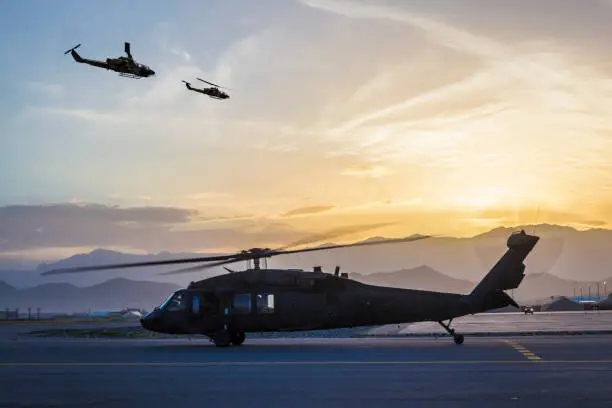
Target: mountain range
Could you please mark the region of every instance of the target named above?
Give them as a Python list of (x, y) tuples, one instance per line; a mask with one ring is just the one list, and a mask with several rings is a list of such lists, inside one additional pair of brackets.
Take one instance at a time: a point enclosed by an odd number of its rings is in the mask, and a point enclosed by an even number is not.
[[(40, 307), (42, 311), (60, 313), (86, 312), (92, 310), (131, 308), (150, 310), (179, 288), (177, 284), (145, 281), (135, 281), (122, 278), (114, 278), (102, 283), (86, 287), (79, 287), (66, 283), (49, 283), (27, 288), (16, 288), (0, 280), (0, 308), (20, 309), (25, 312), (29, 306), (33, 311)], [(365, 275), (354, 274), (350, 277), (361, 282), (375, 285), (459, 293), (469, 293), (477, 283), (466, 280), (453, 278), (426, 266), (386, 273), (377, 273)], [(585, 298), (589, 293), (589, 287), (593, 296), (597, 294), (598, 288), (600, 295), (604, 296), (604, 287), (594, 282), (569, 281), (544, 273), (527, 275), (519, 288), (514, 291), (513, 296), (519, 303), (528, 304), (538, 303), (551, 296), (568, 296), (579, 295), (581, 288)]]
[(26, 288), (16, 288), (0, 280), (0, 310), (19, 308), (21, 313), (26, 312), (30, 307), (34, 313), (38, 307), (44, 313), (76, 313), (98, 310), (133, 308), (148, 310), (152, 310), (154, 306), (159, 305), (169, 296), (181, 287), (177, 285), (166, 283), (128, 280), (123, 278), (115, 278), (102, 283), (86, 287), (79, 287), (66, 283), (48, 283)]
[[(542, 238), (526, 261), (526, 273), (554, 277), (567, 281), (602, 282), (612, 275), (612, 230), (604, 229), (577, 230), (571, 227), (546, 224), (534, 226), (500, 227), (469, 238), (436, 237), (414, 242), (361, 247), (283, 255), (267, 259), (267, 265), (271, 268), (302, 268), (310, 271), (314, 266), (322, 266), (324, 270), (332, 271), (337, 264), (342, 271), (365, 276), (383, 272), (393, 272), (416, 268), (424, 265), (458, 281), (478, 282), (506, 251), (506, 240), (513, 231), (524, 229), (530, 233), (534, 231)], [(15, 287), (29, 287), (46, 283), (69, 283), (79, 287), (95, 285), (116, 277), (122, 277), (140, 281), (162, 282), (185, 286), (191, 281), (226, 272), (220, 267), (180, 275), (159, 276), (158, 273), (180, 268), (186, 265), (136, 268), (64, 275), (40, 276), (41, 272), (54, 268), (112, 263), (133, 262), (201, 256), (193, 253), (162, 253), (142, 255), (129, 254), (103, 249), (98, 249), (88, 253), (75, 255), (64, 259), (41, 263), (32, 268), (17, 270), (11, 268), (14, 264), (3, 266), (0, 258), (0, 279)], [(241, 263), (227, 265), (233, 269), (242, 269), (245, 265)], [(383, 239), (383, 237), (372, 237), (367, 240)], [(428, 278), (435, 287), (434, 278)], [(331, 245), (327, 243), (319, 246)]]

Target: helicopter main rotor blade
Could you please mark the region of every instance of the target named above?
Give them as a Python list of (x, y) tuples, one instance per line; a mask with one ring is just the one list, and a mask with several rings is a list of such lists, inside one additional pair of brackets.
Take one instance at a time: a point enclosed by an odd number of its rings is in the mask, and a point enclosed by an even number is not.
[(42, 273), (42, 276), (51, 275), (86, 272), (95, 271), (130, 268), (137, 267), (153, 266), (188, 263), (205, 262), (232, 259), (237, 255), (233, 254), (231, 255), (227, 255), (204, 257), (165, 260), (130, 263), (113, 264), (103, 265), (89, 266), (66, 268), (59, 268), (50, 270)]
[[(234, 254), (213, 256), (153, 261), (114, 264), (53, 269), (42, 273), (43, 276), (52, 275), (118, 269), (151, 266), (205, 262), (224, 261), (222, 264), (231, 263), (259, 258), (268, 258), (274, 256), (295, 253), (309, 252), (352, 247), (378, 245), (393, 243), (410, 242), (432, 237), (427, 235), (414, 235), (405, 238), (370, 241), (348, 244), (333, 245), (321, 247), (315, 247), (293, 250), (252, 249), (247, 251), (242, 251)], [(211, 267), (218, 265), (209, 265)]]
[(256, 258), (266, 258), (281, 255), (295, 253), (309, 252), (334, 249), (352, 247), (378, 245), (394, 243), (402, 243), (411, 242), (423, 239), (429, 238), (432, 236), (420, 235), (414, 235), (406, 238), (390, 239), (347, 244), (330, 245), (323, 247), (318, 247), (284, 251), (280, 250), (272, 250), (265, 252), (251, 254), (249, 253), (239, 255), (235, 258), (208, 264), (191, 267), (168, 272), (161, 273), (158, 275), (170, 275), (188, 273), (200, 270), (207, 269), (237, 262), (250, 260)]
[(214, 268), (212, 267), (221, 266), (227, 264), (238, 262), (241, 260), (239, 259), (232, 259), (228, 260), (220, 261), (216, 262), (207, 264), (193, 266), (193, 267), (184, 268), (172, 271), (160, 273), (157, 275), (171, 275), (189, 273), (205, 269)]
[(359, 233), (374, 229), (398, 224), (395, 222), (385, 222), (387, 223), (382, 223), (359, 225), (353, 225), (340, 227), (323, 233), (315, 234), (299, 240), (280, 248), (276, 250), (286, 250), (290, 248), (322, 241), (336, 238), (345, 235)]
[(416, 241), (424, 239), (431, 238), (431, 235), (421, 235), (417, 234), (405, 238), (389, 239), (374, 241), (368, 241), (349, 244), (344, 244), (332, 245), (321, 247), (307, 248), (294, 250), (276, 251), (270, 251), (272, 252), (261, 257), (266, 257), (280, 255), (295, 253), (299, 253), (333, 249), (353, 247), (366, 246), (378, 245), (396, 243), (403, 243)]
[(221, 88), (228, 89), (228, 90), (230, 89), (213, 83), (196, 77), (196, 79), (197, 79), (203, 82), (216, 87)]

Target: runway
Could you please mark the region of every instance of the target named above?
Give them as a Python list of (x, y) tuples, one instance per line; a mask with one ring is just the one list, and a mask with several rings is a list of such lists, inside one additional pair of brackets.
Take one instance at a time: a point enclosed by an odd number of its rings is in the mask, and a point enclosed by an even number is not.
[[(502, 332), (504, 335), (541, 333), (550, 334), (573, 333), (605, 333), (612, 334), (612, 311), (579, 311), (573, 312), (565, 311), (563, 312), (538, 312), (533, 315), (527, 315), (515, 312), (507, 313), (486, 313), (464, 316), (453, 320), (453, 326), (458, 332), (468, 335), (487, 335), (491, 334), (498, 335)], [(372, 336), (425, 336), (444, 333), (443, 328), (436, 322), (418, 322), (420, 323), (393, 325), (384, 325), (368, 330), (366, 334)]]
[(543, 337), (467, 338), (463, 345), (457, 346), (448, 338), (249, 339), (242, 347), (217, 348), (205, 340), (174, 340), (38, 339), (0, 340), (0, 407), (165, 407), (169, 406), (290, 407), (384, 406), (389, 403), (422, 407), (531, 407), (608, 406), (612, 400), (612, 336)]

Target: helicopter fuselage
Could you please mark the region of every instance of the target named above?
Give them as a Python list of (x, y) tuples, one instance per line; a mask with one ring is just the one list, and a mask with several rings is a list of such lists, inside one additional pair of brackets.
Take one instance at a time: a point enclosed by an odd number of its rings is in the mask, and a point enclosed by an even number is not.
[(108, 58), (104, 61), (92, 59), (82, 58), (74, 49), (70, 51), (73, 59), (77, 62), (117, 72), (126, 76), (141, 77), (148, 77), (156, 74), (150, 67), (143, 64), (138, 63), (132, 59), (126, 57)]
[[(187, 289), (177, 291), (163, 304), (141, 320), (142, 326), (151, 331), (172, 334), (201, 334), (212, 337), (216, 331), (225, 329), (230, 332), (269, 332), (315, 330), (425, 321), (441, 321), (479, 311), (470, 303), (467, 295), (368, 285), (348, 278), (320, 272), (260, 269), (238, 272), (211, 278), (191, 284)], [(502, 301), (499, 307), (507, 305)]]

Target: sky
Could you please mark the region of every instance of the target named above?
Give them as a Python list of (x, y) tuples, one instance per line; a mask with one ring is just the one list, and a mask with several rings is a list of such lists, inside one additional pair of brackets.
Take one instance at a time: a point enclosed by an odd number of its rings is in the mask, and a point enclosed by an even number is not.
[[(101, 247), (131, 252), (236, 250), (259, 245), (282, 245), (328, 231), (354, 232), (335, 241), (361, 239), (372, 235), (405, 236), (416, 233), (470, 236), (501, 225), (546, 222), (585, 228), (606, 226), (612, 222), (612, 35), (612, 0), (542, 0), (527, 3), (502, 0), (406, 0), (384, 1), (288, 0), (130, 1), (87, 2), (68, 0), (52, 2), (2, 2), (0, 34), (9, 39), (0, 50), (0, 257), (53, 259)], [(135, 80), (120, 77), (114, 72), (75, 63), (64, 51), (79, 43), (82, 57), (103, 59), (123, 55), (123, 41), (130, 41), (133, 57), (156, 71), (155, 77)], [(195, 82), (197, 76), (229, 88), (230, 100), (218, 101), (187, 91), (180, 80)]]

